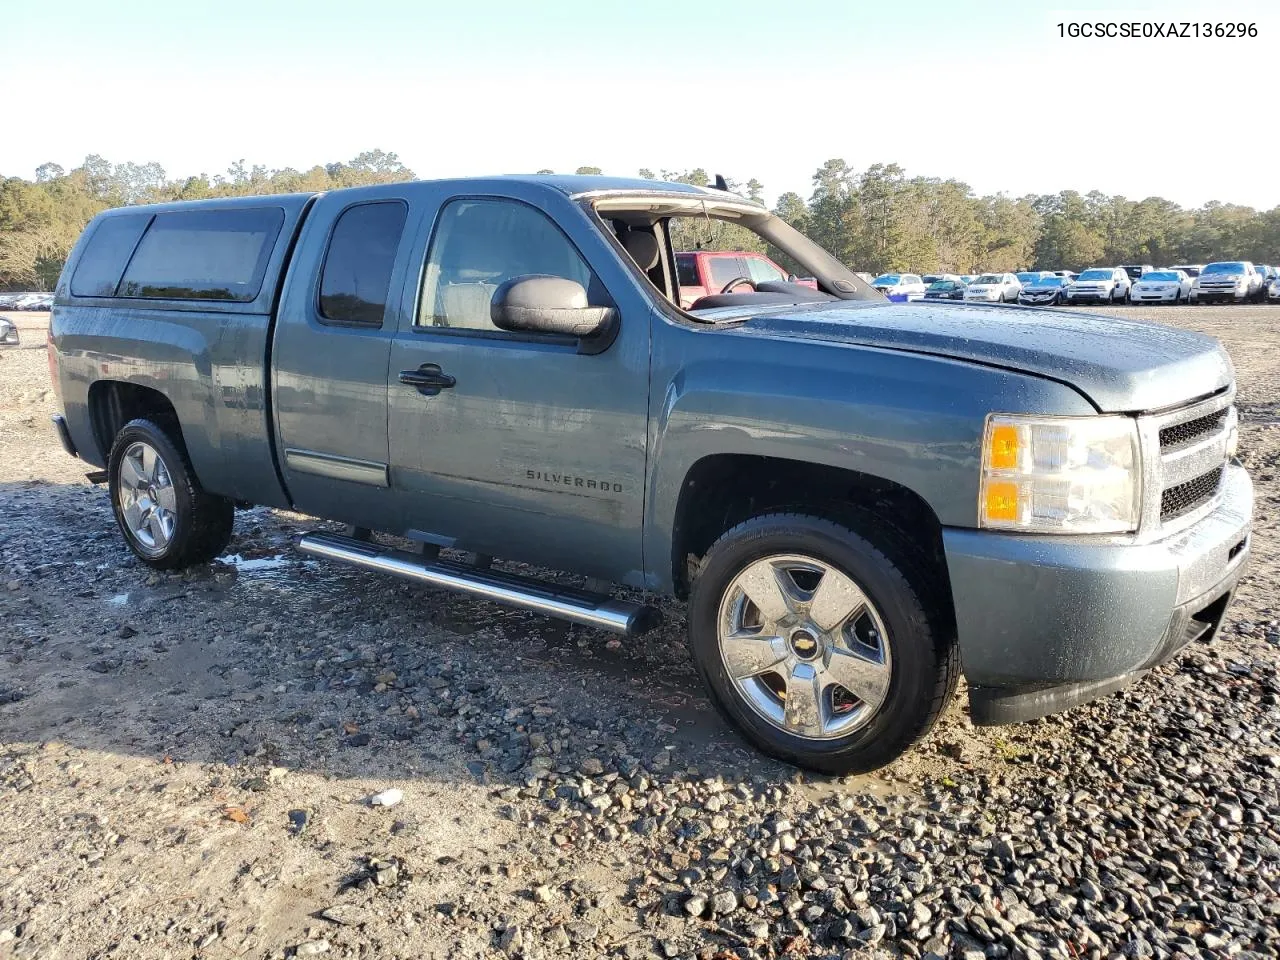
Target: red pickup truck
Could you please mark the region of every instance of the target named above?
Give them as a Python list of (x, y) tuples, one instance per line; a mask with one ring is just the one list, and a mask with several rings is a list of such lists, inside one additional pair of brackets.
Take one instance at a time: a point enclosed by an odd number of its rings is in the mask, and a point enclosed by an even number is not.
[[(687, 310), (692, 303), (703, 296), (729, 292), (726, 287), (735, 280), (743, 280), (752, 284), (768, 281), (789, 281), (789, 274), (772, 261), (760, 253), (737, 251), (696, 251), (676, 253), (676, 258), (680, 303)], [(808, 278), (793, 281), (816, 289), (816, 281)], [(750, 287), (745, 287), (737, 292), (750, 292)]]

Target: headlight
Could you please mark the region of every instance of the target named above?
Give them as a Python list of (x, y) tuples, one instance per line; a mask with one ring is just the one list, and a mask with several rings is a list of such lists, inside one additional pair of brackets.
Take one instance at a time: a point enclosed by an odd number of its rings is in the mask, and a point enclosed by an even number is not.
[(1125, 416), (1069, 417), (1034, 417), (992, 414), (987, 419), (983, 447), (979, 524), (985, 528), (1050, 533), (1117, 533), (1137, 530), (1140, 513), (1140, 458), (1136, 420)]

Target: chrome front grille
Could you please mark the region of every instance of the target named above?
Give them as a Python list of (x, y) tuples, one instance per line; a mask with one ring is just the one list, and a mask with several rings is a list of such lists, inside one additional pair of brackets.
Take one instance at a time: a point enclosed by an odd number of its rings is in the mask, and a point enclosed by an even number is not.
[(1218, 498), (1227, 461), (1230, 436), (1237, 426), (1233, 404), (1235, 392), (1234, 387), (1213, 397), (1169, 412), (1144, 416), (1138, 420), (1144, 453), (1144, 480), (1146, 492), (1142, 530), (1149, 534), (1166, 534), (1191, 524), (1212, 509)]

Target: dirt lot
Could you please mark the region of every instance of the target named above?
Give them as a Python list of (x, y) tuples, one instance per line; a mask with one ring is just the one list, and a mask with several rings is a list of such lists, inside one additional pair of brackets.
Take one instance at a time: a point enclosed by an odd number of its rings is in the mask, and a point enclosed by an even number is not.
[[(667, 603), (667, 625), (635, 643), (295, 556), (289, 542), (313, 520), (263, 508), (240, 513), (230, 556), (180, 576), (153, 574), (131, 560), (115, 529), (104, 490), (85, 483), (83, 465), (64, 456), (48, 425), (54, 406), (44, 353), (44, 317), (16, 314), (24, 344), (0, 353), (0, 958), (169, 957), (796, 956), (1129, 957), (1276, 956), (1280, 948), (1280, 479), (1280, 308), (1148, 308), (1139, 315), (1209, 332), (1225, 341), (1238, 367), (1243, 457), (1258, 487), (1253, 562), (1223, 635), (1118, 694), (1063, 716), (1007, 729), (974, 730), (957, 699), (928, 743), (879, 776), (823, 781), (759, 758), (713, 715), (684, 651), (682, 609)], [(388, 787), (404, 793), (391, 808), (367, 802)]]

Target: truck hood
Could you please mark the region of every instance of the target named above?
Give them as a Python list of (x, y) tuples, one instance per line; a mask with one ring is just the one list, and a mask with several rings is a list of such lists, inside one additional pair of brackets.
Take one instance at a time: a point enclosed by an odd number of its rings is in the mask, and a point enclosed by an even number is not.
[[(1149, 322), (1068, 311), (973, 306), (923, 301), (900, 304), (846, 301), (836, 304), (801, 304), (759, 309), (737, 331), (745, 335), (827, 341), (928, 354), (1002, 367), (1066, 382), (1087, 396), (1102, 412), (1138, 412), (1175, 406), (1218, 391), (1232, 383), (1235, 373), (1227, 353), (1215, 338)], [(699, 312), (713, 320), (721, 311)], [(741, 309), (728, 308), (725, 313), (741, 316)]]

